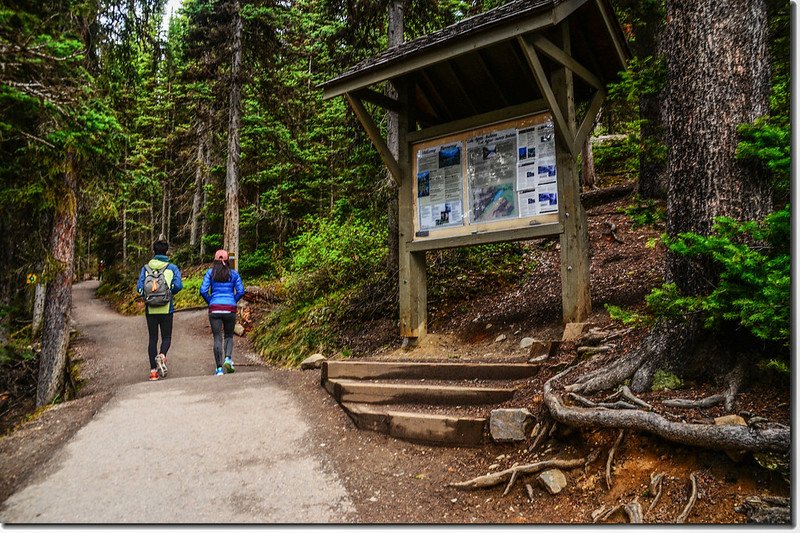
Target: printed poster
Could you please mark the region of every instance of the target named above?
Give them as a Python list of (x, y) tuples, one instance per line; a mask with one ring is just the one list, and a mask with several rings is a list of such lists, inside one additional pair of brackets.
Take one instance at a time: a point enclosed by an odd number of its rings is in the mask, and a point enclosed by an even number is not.
[(417, 199), (419, 214), (419, 230), (427, 230), (463, 224), (462, 165), (463, 144), (459, 142), (424, 149), (417, 152)]
[(471, 210), (471, 222), (488, 222), (518, 216), (516, 187), (517, 145), (517, 129), (506, 129), (478, 136), (467, 140), (467, 182), (470, 190)]

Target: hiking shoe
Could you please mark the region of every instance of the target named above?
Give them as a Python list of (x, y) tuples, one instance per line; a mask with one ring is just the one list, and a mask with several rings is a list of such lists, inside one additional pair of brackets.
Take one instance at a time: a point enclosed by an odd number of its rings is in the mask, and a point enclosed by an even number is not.
[(230, 357), (226, 357), (224, 361), (223, 366), (228, 373), (233, 373), (235, 370), (233, 362)]
[(159, 375), (158, 370), (154, 369), (153, 368), (150, 372), (149, 379), (151, 381), (156, 381), (159, 379)]
[(156, 357), (156, 362), (158, 371), (161, 377), (166, 377), (167, 372), (167, 368), (166, 363), (167, 359), (164, 354), (158, 354)]
[(224, 372), (222, 367), (217, 367), (215, 373), (216, 376), (219, 376), (224, 375)]

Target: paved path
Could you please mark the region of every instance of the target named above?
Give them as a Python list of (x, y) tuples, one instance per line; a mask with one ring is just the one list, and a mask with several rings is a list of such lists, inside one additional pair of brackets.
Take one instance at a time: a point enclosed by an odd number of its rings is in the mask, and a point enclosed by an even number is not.
[[(337, 523), (356, 521), (354, 508), (347, 493), (311, 435), (297, 399), (275, 385), (268, 370), (248, 368), (220, 377), (209, 375), (213, 367), (206, 335), (183, 335), (170, 359), (170, 377), (157, 382), (143, 381), (147, 365), (141, 350), (142, 317), (120, 317), (89, 297), (93, 285), (83, 284), (75, 287), (78, 328), (95, 343), (97, 369), (108, 363), (124, 369), (116, 378), (123, 382), (135, 375), (138, 382), (120, 387), (110, 402), (55, 455), (26, 487), (9, 497), (0, 510), (0, 521), (7, 523)], [(202, 331), (203, 313), (179, 313), (175, 318), (188, 330)], [(103, 330), (111, 337), (92, 336)]]

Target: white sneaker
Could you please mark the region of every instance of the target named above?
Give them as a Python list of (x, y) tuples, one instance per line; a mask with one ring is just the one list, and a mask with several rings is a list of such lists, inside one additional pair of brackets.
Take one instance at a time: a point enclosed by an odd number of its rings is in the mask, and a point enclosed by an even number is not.
[(167, 367), (166, 363), (167, 359), (164, 354), (158, 354), (156, 357), (156, 362), (158, 370), (162, 378), (166, 376), (167, 372)]

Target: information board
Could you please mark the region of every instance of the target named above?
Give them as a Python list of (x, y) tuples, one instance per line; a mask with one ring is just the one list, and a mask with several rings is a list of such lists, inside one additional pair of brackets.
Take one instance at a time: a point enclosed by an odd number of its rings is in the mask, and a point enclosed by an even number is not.
[(540, 113), (415, 144), (412, 148), (415, 180), (416, 220), (417, 236), (433, 236), (435, 232), (448, 235), (471, 232), (473, 228), (490, 229), (494, 227), (506, 229), (528, 224), (537, 217), (544, 217), (549, 221), (554, 219), (558, 212), (558, 199), (554, 125), (550, 113)]

